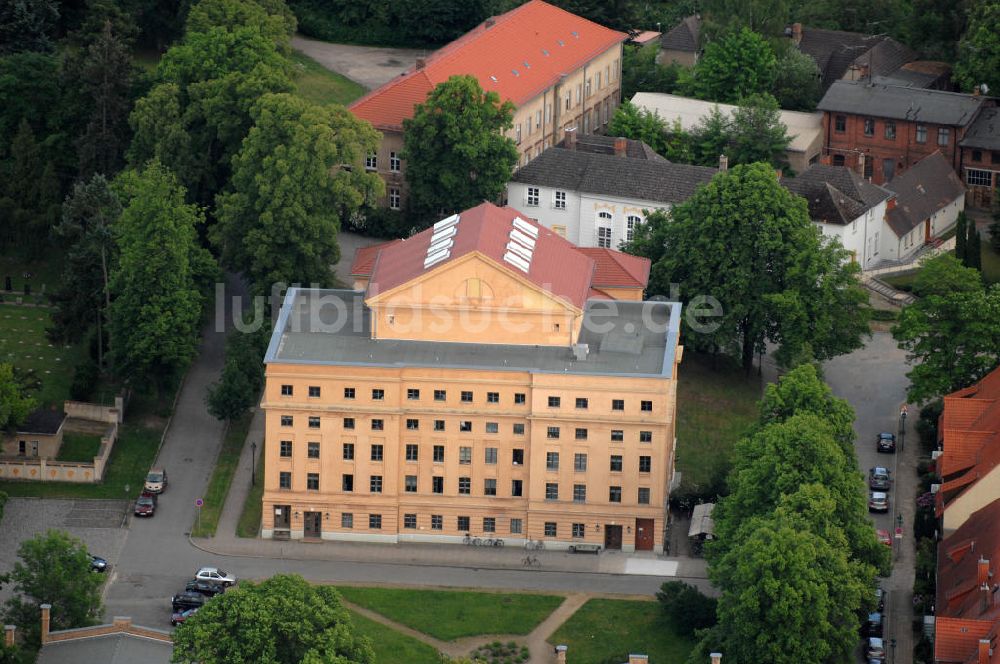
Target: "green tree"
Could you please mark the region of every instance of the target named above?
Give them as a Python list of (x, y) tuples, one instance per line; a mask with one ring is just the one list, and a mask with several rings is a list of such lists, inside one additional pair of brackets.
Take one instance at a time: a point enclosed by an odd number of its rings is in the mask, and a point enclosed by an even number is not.
[(13, 366), (8, 363), (0, 363), (0, 429), (9, 430), (23, 422), (28, 415), (37, 405), (36, 400), (27, 395), (22, 382), (17, 379)]
[(6, 602), (5, 621), (20, 626), (29, 644), (39, 644), (39, 626), (40, 604), (51, 604), (50, 629), (57, 630), (76, 628), (95, 624), (102, 611), (100, 588), (104, 579), (90, 571), (90, 560), (84, 544), (64, 531), (51, 530), (22, 542), (18, 548), (19, 559), (10, 574), (14, 596)]
[[(240, 329), (231, 333), (226, 342), (226, 357), (220, 380), (209, 388), (206, 404), (210, 414), (221, 420), (236, 420), (254, 405), (264, 384), (264, 367), (263, 360), (270, 337), (271, 326), (265, 322), (255, 331), (244, 332)], [(243, 325), (250, 327), (253, 323), (245, 320)]]
[(282, 0), (199, 0), (190, 7), (186, 22), (186, 32), (189, 34), (197, 32), (208, 32), (215, 28), (229, 29), (234, 26), (256, 26), (262, 34), (270, 38), (281, 47), (287, 49), (290, 37), (294, 34), (297, 22), (293, 13)]
[(908, 0), (885, 0), (881, 2), (872, 2), (868, 0), (812, 0), (808, 2), (803, 2), (794, 13), (795, 20), (806, 26), (871, 34), (889, 31), (901, 31), (908, 8)]
[(667, 65), (660, 65), (655, 61), (660, 48), (655, 43), (641, 47), (625, 46), (623, 51), (622, 66), (621, 100), (629, 100), (638, 92), (648, 92), (671, 93), (676, 90), (678, 78), (682, 67), (674, 63)]
[(829, 386), (822, 381), (818, 367), (814, 364), (802, 364), (780, 377), (778, 381), (767, 385), (759, 405), (760, 414), (757, 429), (785, 421), (797, 414), (811, 413), (824, 420), (830, 427), (836, 441), (840, 443), (848, 460), (857, 463), (853, 445), (855, 438), (853, 426), (856, 414), (846, 400), (834, 396)]
[(246, 582), (208, 602), (175, 631), (173, 662), (211, 664), (318, 664), (323, 661), (340, 664), (374, 664), (373, 644), (366, 638), (355, 635), (349, 613), (342, 603), (339, 593), (331, 586), (311, 585), (297, 575), (276, 575), (260, 583)]
[(496, 92), (484, 92), (474, 76), (453, 76), (433, 89), (424, 103), (415, 106), (413, 117), (403, 120), (404, 136), (403, 158), (407, 160), (406, 180), (409, 186), (409, 205), (424, 227), (439, 214), (463, 210), (500, 196), (512, 174), (519, 157), (516, 143), (503, 133), (511, 128), (514, 108), (510, 101), (501, 101)]
[(870, 587), (861, 583), (845, 548), (813, 533), (814, 523), (804, 517), (778, 511), (755, 519), (752, 531), (713, 566), (713, 570), (725, 570), (725, 576), (717, 581), (722, 591), (718, 604), (718, 627), (712, 634), (722, 640), (716, 646), (734, 661), (792, 664), (848, 661), (857, 640), (858, 619), (857, 611)]
[(662, 584), (656, 596), (670, 623), (679, 634), (690, 637), (695, 631), (711, 627), (716, 624), (716, 599), (704, 595), (695, 587), (680, 581), (670, 581)]
[[(358, 120), (341, 106), (318, 106), (290, 94), (266, 95), (252, 112), (255, 123), (234, 160), (230, 191), (219, 196), (217, 207), (219, 222), (212, 231), (226, 265), (247, 275), (258, 292), (268, 292), (273, 283), (330, 283), (332, 266), (340, 259), (337, 237), (343, 219), (359, 209), (365, 200), (376, 200), (384, 190), (381, 178), (364, 170), (364, 156), (377, 150), (379, 137), (369, 124)], [(354, 168), (339, 168), (348, 163)]]
[(986, 84), (992, 94), (1000, 93), (1000, 0), (981, 0), (971, 4), (967, 30), (958, 45), (958, 59), (955, 65), (955, 78), (966, 91), (971, 91), (977, 86)]
[(669, 217), (650, 218), (664, 227), (651, 232), (669, 247), (653, 268), (648, 291), (653, 294), (670, 294), (670, 283), (678, 283), (686, 302), (697, 296), (714, 297), (722, 306), (722, 315), (713, 319), (714, 329), (690, 329), (689, 343), (714, 351), (736, 348), (745, 371), (751, 371), (755, 354), (763, 352), (766, 342), (778, 343), (782, 358), (801, 357), (805, 348), (815, 359), (826, 359), (860, 346), (868, 314), (863, 293), (843, 248), (821, 239), (810, 222), (805, 202), (781, 187), (770, 165), (741, 165), (715, 176), (712, 181), (698, 190), (691, 199), (673, 208)]
[(968, 240), (968, 219), (964, 211), (961, 211), (956, 220), (956, 237), (955, 256), (963, 265), (968, 266), (966, 249)]
[(903, 309), (898, 323), (893, 329), (893, 336), (915, 366), (907, 375), (910, 380), (908, 399), (912, 402), (922, 402), (973, 384), (1000, 363), (1000, 284), (984, 289), (981, 276), (977, 270), (965, 267), (953, 256), (945, 254), (926, 261), (918, 274), (913, 291), (919, 300)]
[(105, 339), (108, 314), (111, 304), (110, 277), (117, 259), (117, 248), (113, 232), (122, 210), (120, 202), (104, 175), (96, 175), (86, 182), (78, 182), (64, 204), (61, 223), (55, 228), (55, 234), (66, 248), (63, 285), (52, 295), (56, 308), (49, 336), (54, 340), (66, 343), (74, 343), (84, 337), (89, 330), (96, 326), (97, 338), (98, 367), (104, 368), (104, 346), (113, 347), (110, 338)]
[(981, 261), (981, 256), (982, 248), (981, 237), (975, 221), (970, 221), (967, 225), (966, 231), (967, 235), (965, 246), (965, 253), (964, 262), (966, 266), (981, 271), (982, 266)]
[(96, 173), (112, 175), (120, 169), (123, 161), (123, 155), (128, 139), (128, 117), (132, 101), (130, 94), (132, 71), (131, 56), (127, 44), (112, 32), (112, 24), (110, 19), (89, 49), (81, 71), (81, 83), (85, 94), (92, 104), (85, 132), (78, 141), (81, 177), (87, 178)]
[(787, 133), (787, 128), (781, 121), (780, 110), (776, 100), (768, 94), (759, 94), (746, 97), (732, 113), (731, 132), (729, 144), (729, 154), (733, 164), (747, 164), (757, 162), (766, 162), (779, 169), (788, 165), (783, 155), (791, 140)]
[(203, 273), (212, 262), (198, 243), (196, 229), (204, 220), (198, 207), (184, 203), (185, 191), (166, 168), (154, 161), (141, 171), (124, 171), (116, 183), (123, 206), (121, 217), (115, 227), (115, 238), (119, 254), (118, 263), (111, 275), (112, 296), (110, 326), (115, 345), (112, 350), (116, 371), (135, 381), (147, 380), (161, 388), (194, 356), (198, 340), (198, 324), (204, 299), (198, 285), (208, 276)]
[(640, 108), (625, 99), (616, 109), (608, 125), (608, 135), (642, 141), (662, 155), (666, 150), (667, 138), (667, 124), (659, 115), (644, 108)]
[(812, 112), (822, 96), (821, 74), (813, 58), (795, 48), (786, 48), (777, 63), (777, 73), (772, 92), (782, 109), (788, 110)]
[(698, 98), (725, 103), (735, 103), (744, 98), (757, 93), (769, 92), (774, 85), (777, 75), (777, 61), (773, 50), (766, 40), (758, 34), (745, 27), (738, 31), (727, 34), (707, 45), (702, 56), (693, 68), (681, 73), (680, 87), (684, 94)]
[(699, 120), (698, 125), (691, 131), (695, 163), (705, 166), (717, 166), (719, 162), (719, 157), (727, 153), (732, 132), (731, 118), (721, 112), (718, 106), (714, 106), (708, 115), (702, 116)]
[(28, 51), (50, 51), (53, 47), (52, 37), (59, 15), (58, 3), (54, 0), (0, 0), (0, 54)]
[(744, 29), (757, 33), (769, 38), (777, 38), (782, 36), (785, 28), (789, 23), (790, 12), (788, 0), (705, 0), (703, 7), (704, 25), (703, 31), (708, 39), (713, 40)]
[(134, 135), (127, 152), (127, 159), (130, 164), (143, 164), (153, 159), (169, 165), (176, 173), (189, 174), (196, 171), (196, 155), (192, 148), (192, 141), (187, 129), (180, 86), (175, 83), (162, 83), (155, 86), (142, 98), (138, 99), (129, 117), (129, 122)]
[(58, 58), (50, 54), (26, 52), (0, 57), (0, 98), (5, 101), (0, 106), (0, 140), (5, 152), (22, 121), (26, 119), (33, 131), (40, 133), (49, 133), (57, 130), (58, 114), (40, 111), (61, 106), (60, 67)]
[(993, 220), (990, 224), (988, 228), (990, 239), (990, 245), (995, 252), (1000, 253), (1000, 196), (994, 197), (993, 206), (993, 212), (992, 216)]

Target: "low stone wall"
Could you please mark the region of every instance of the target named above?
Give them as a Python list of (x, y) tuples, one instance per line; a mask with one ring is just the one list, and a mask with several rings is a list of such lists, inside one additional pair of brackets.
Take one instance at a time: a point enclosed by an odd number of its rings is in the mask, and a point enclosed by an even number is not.
[(106, 466), (118, 434), (118, 424), (115, 422), (109, 425), (101, 438), (101, 443), (98, 454), (92, 462), (79, 462), (48, 460), (43, 458), (25, 457), (0, 457), (0, 479), (11, 480), (68, 482), (73, 483), (94, 483), (102, 481)]
[(111, 423), (122, 423), (122, 410), (119, 402), (121, 398), (117, 396), (116, 401), (116, 407), (109, 407), (96, 404), (72, 401), (64, 401), (64, 411), (68, 419), (69, 418)]

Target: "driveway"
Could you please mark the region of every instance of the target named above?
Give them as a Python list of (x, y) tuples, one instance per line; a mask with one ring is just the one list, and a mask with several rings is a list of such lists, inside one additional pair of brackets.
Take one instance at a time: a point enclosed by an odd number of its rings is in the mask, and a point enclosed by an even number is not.
[(292, 40), (293, 48), (309, 56), (327, 68), (343, 75), (359, 83), (369, 90), (377, 88), (413, 66), (417, 58), (425, 56), (433, 51), (414, 49), (372, 47), (324, 42), (296, 35)]

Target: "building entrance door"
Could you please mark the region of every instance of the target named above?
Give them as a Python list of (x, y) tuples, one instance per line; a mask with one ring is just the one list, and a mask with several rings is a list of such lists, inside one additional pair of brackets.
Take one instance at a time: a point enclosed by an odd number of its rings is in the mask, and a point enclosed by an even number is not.
[(322, 514), (319, 512), (304, 512), (304, 537), (309, 538), (321, 538), (321, 526)]
[(621, 550), (622, 546), (622, 526), (605, 525), (605, 544), (604, 546), (606, 550)]
[(274, 529), (279, 530), (290, 530), (290, 525), (291, 511), (289, 505), (274, 505)]
[(636, 519), (635, 550), (653, 550), (654, 546), (654, 521), (651, 519)]

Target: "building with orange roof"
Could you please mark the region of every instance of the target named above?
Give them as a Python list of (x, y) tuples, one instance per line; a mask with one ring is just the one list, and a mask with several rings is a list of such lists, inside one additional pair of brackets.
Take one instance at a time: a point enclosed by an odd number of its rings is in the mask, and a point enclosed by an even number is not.
[(502, 100), (510, 100), (516, 107), (510, 137), (516, 142), (524, 164), (561, 139), (565, 130), (573, 127), (582, 133), (598, 132), (606, 125), (620, 100), (620, 82), (622, 43), (629, 36), (602, 26), (540, 0), (531, 0), (500, 16), (489, 18), (471, 31), (425, 58), (419, 59), (412, 69), (354, 102), (349, 108), (356, 116), (369, 122), (384, 135), (378, 153), (367, 156), (366, 167), (381, 174), (387, 185), (385, 204), (398, 210), (406, 200), (405, 163), (402, 159), (404, 119), (412, 117), (414, 106), (424, 101), (433, 88), (454, 75), (474, 75), (484, 90), (496, 92)]
[(679, 344), (680, 304), (641, 301), (650, 262), (609, 250), (582, 250), (514, 209), (482, 203), (413, 236), (358, 251), (352, 268), (355, 290), (289, 289), (265, 358), (265, 463), (262, 536), (327, 540), (462, 542), (465, 536), (500, 539), (511, 545), (541, 539), (549, 549), (592, 548), (663, 551), (667, 500), (674, 473), (677, 373), (683, 350)]
[(1000, 661), (997, 639), (1000, 628), (1000, 496), (972, 514), (961, 526), (938, 545), (938, 571), (935, 625), (935, 662), (942, 664), (994, 664)]
[(962, 526), (970, 515), (1000, 497), (1000, 366), (975, 384), (944, 397), (944, 408), (939, 421), (939, 446), (941, 450), (936, 459), (937, 471), (943, 479), (935, 497), (937, 517), (942, 518), (942, 531), (946, 536)]

